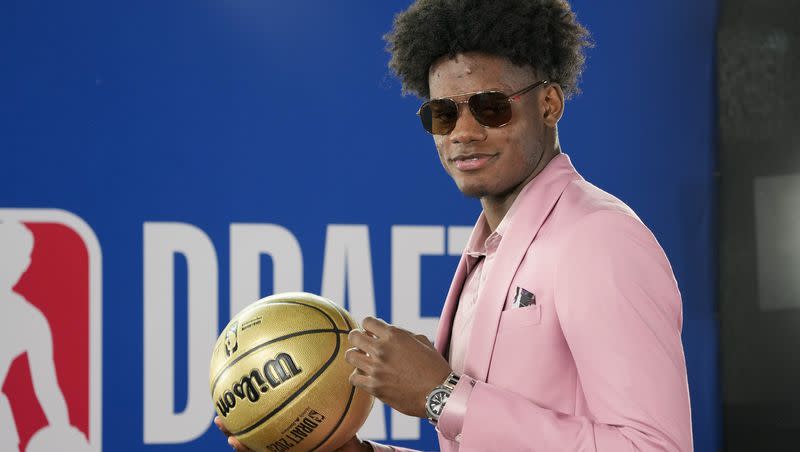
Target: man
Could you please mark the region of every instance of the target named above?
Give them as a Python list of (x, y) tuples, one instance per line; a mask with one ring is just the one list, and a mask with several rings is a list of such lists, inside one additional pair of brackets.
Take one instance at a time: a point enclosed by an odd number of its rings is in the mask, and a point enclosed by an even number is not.
[[(565, 97), (575, 93), (584, 61), (583, 48), (589, 45), (588, 35), (564, 0), (419, 0), (396, 18), (394, 31), (388, 35), (392, 66), (407, 90), (429, 100), (418, 111), (424, 127), (433, 137), (444, 169), (465, 195), (479, 198), (483, 209), (463, 254), (445, 302), (434, 347), (426, 339), (371, 317), (363, 320), (363, 330), (351, 332), (347, 359), (355, 368), (350, 380), (402, 413), (430, 419), (436, 426), (442, 451), (691, 451), (692, 439), (687, 378), (681, 339), (682, 316), (680, 295), (670, 265), (653, 235), (625, 204), (582, 179), (560, 147), (556, 127), (563, 114)], [(354, 438), (340, 450), (401, 450)]]

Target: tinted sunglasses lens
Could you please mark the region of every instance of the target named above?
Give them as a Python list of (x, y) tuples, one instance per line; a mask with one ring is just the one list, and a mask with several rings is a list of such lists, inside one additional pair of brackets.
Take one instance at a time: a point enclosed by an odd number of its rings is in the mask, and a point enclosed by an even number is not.
[(469, 99), (469, 106), (472, 113), (475, 118), (480, 124), (490, 127), (499, 127), (508, 123), (511, 119), (511, 106), (506, 95), (498, 92), (488, 92), (474, 95)]
[(419, 116), (422, 122), (423, 127), (430, 133), (438, 135), (445, 135), (451, 132), (455, 126), (458, 115), (458, 107), (456, 103), (449, 99), (438, 99), (427, 102), (421, 107)]

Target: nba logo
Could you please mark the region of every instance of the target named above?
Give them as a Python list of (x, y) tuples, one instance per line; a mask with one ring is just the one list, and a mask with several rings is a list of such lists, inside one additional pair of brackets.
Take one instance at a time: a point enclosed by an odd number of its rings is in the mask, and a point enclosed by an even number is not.
[(101, 257), (99, 244), (91, 228), (77, 216), (61, 210), (39, 209), (0, 209), (0, 328), (3, 332), (0, 347), (0, 451), (40, 452), (57, 450), (80, 451), (101, 451)]

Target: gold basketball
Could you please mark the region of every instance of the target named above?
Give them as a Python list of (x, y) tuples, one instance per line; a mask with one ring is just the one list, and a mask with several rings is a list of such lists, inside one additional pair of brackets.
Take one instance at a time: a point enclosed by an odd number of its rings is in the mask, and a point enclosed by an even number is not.
[(345, 310), (326, 299), (312, 294), (296, 292), (274, 295), (255, 302), (233, 317), (218, 339), (213, 351), (210, 368), (210, 388), (216, 410), (226, 428), (244, 444), (255, 451), (324, 451), (338, 448), (354, 435), (366, 420), (373, 403), (373, 397), (350, 384), (348, 378), (353, 369), (343, 358), (349, 346), (347, 333), (358, 325)]

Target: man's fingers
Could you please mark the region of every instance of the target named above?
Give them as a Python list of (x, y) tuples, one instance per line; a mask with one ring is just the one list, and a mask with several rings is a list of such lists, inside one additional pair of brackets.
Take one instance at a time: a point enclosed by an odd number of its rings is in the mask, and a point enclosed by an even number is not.
[(219, 416), (215, 416), (214, 421), (215, 425), (227, 436), (230, 436), (230, 431), (222, 424), (221, 419)]
[(349, 348), (345, 353), (345, 359), (349, 364), (353, 366), (357, 369), (363, 371), (368, 371), (371, 364), (370, 359), (365, 352), (357, 348)]
[(219, 416), (215, 416), (214, 421), (215, 425), (228, 437), (227, 441), (230, 446), (239, 452), (253, 452), (253, 451), (241, 443), (237, 438), (233, 437), (228, 429), (223, 425)]
[(362, 323), (364, 329), (368, 336), (371, 335), (380, 338), (386, 337), (390, 330), (397, 332), (401, 332), (415, 338), (424, 344), (431, 346), (433, 345), (425, 335), (415, 333), (406, 329), (387, 324), (384, 320), (371, 317), (366, 317)]
[(364, 319), (362, 323), (362, 327), (369, 333), (371, 333), (378, 338), (385, 337), (389, 329), (389, 325), (384, 321), (380, 319), (369, 316)]
[(348, 335), (348, 339), (351, 346), (355, 347), (366, 353), (371, 354), (375, 354), (375, 345), (376, 339), (364, 331), (355, 329), (350, 331)]
[(349, 378), (350, 384), (356, 387), (364, 389), (368, 389), (368, 385), (370, 377), (363, 373), (358, 370), (360, 369), (355, 369), (351, 374)]
[(239, 440), (232, 436), (228, 436), (228, 444), (238, 452), (253, 452), (253, 451), (241, 443)]

